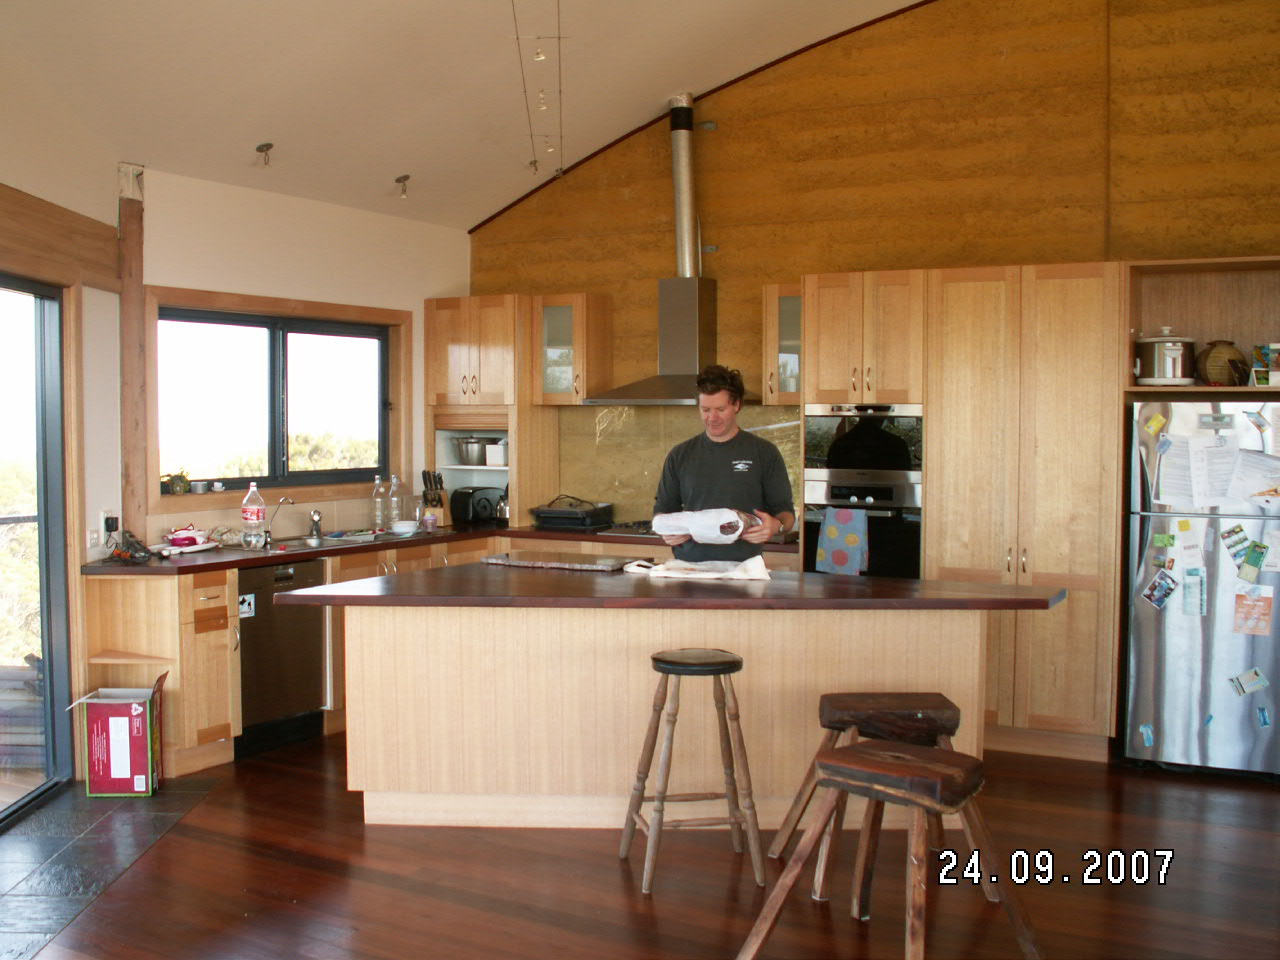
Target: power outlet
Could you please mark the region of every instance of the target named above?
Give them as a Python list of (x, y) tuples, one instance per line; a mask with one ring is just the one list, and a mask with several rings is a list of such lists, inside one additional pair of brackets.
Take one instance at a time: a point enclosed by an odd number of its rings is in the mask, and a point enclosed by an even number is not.
[(96, 529), (89, 529), (87, 532), (87, 548), (92, 549), (100, 547), (102, 543), (102, 537), (100, 531)]

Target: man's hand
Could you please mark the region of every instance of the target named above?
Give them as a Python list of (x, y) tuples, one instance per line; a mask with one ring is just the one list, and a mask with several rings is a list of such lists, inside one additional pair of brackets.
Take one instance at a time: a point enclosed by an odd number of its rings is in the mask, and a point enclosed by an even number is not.
[(754, 513), (762, 522), (752, 526), (743, 532), (740, 539), (753, 543), (761, 544), (766, 542), (783, 528), (780, 520), (761, 510), (755, 510)]

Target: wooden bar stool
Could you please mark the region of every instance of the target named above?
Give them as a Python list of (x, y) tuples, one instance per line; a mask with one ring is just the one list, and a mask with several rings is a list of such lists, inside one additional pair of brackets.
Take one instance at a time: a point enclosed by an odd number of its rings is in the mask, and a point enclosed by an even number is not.
[[(827, 788), (817, 805), (814, 818), (769, 896), (737, 957), (746, 960), (756, 957), (776, 922), (783, 903), (835, 813), (839, 798), (854, 793), (875, 802), (900, 804), (911, 808), (907, 855), (906, 948), (907, 960), (922, 960), (924, 952), (927, 883), (932, 864), (927, 852), (930, 814), (959, 813), (979, 849), (992, 858), (995, 848), (973, 798), (985, 782), (980, 759), (946, 749), (889, 741), (865, 741), (854, 745), (823, 750), (817, 755), (818, 787)], [(1033, 930), (1006, 878), (995, 885), (1025, 957), (1040, 957)], [(874, 848), (880, 827), (876, 824), (876, 837), (868, 838)]]
[[(734, 852), (742, 853), (742, 834), (744, 829), (757, 885), (765, 886), (763, 856), (745, 746), (740, 725), (738, 704), (730, 675), (742, 669), (742, 657), (719, 649), (691, 648), (658, 652), (651, 656), (653, 667), (660, 675), (622, 834), (619, 856), (627, 859), (637, 825), (648, 836), (641, 888), (646, 895), (650, 892), (662, 829), (666, 828), (729, 825)], [(720, 750), (724, 769), (725, 791), (720, 793), (667, 794), (674, 732), (679, 706), (680, 683), (683, 676), (711, 676), (714, 681), (714, 701), (718, 719)], [(665, 820), (665, 803), (726, 799), (728, 816)], [(659, 724), (665, 712), (665, 722), (654, 796), (644, 794), (656, 744)], [(643, 802), (653, 802), (650, 821), (646, 822), (640, 811)]]
[[(950, 737), (959, 728), (960, 708), (940, 693), (830, 693), (820, 696), (819, 721), (824, 733), (817, 752), (855, 742), (859, 737), (950, 748)], [(770, 846), (768, 856), (775, 859), (782, 855), (809, 803), (817, 783), (817, 762), (812, 762), (798, 792)]]

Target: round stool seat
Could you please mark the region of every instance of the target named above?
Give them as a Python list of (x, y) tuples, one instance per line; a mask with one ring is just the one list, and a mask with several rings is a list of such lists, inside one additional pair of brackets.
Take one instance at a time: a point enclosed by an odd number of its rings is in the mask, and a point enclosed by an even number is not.
[(686, 648), (663, 651), (651, 655), (653, 667), (659, 673), (687, 676), (709, 676), (730, 674), (740, 671), (744, 663), (740, 656), (724, 650), (701, 648)]
[(978, 758), (951, 750), (890, 741), (864, 742), (854, 745), (819, 751), (816, 758), (820, 786), (834, 787), (885, 802), (920, 806), (938, 812), (954, 812), (979, 791), (984, 782), (983, 765)]
[(821, 695), (819, 706), (820, 724), (824, 729), (843, 732), (855, 727), (862, 738), (910, 743), (928, 747), (936, 746), (940, 736), (954, 736), (960, 722), (960, 709), (951, 701), (940, 693), (924, 692), (920, 693), (834, 693)]

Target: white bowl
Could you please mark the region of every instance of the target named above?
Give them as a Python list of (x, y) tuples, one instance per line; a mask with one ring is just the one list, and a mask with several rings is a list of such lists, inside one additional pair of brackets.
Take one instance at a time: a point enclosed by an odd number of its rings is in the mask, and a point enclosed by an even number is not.
[(392, 523), (391, 528), (393, 533), (405, 535), (413, 533), (417, 528), (417, 522), (410, 520), (399, 520)]

